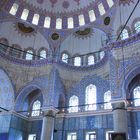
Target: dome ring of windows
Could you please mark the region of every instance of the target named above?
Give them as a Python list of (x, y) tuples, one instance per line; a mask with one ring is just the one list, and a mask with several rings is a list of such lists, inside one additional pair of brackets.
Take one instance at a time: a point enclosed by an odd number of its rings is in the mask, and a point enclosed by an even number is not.
[(97, 55), (97, 52), (95, 55), (94, 53), (89, 55), (84, 55), (86, 56), (82, 55), (78, 55), (70, 56), (68, 52), (66, 51), (65, 51), (61, 53), (61, 55), (59, 63), (65, 66), (70, 66), (87, 68), (88, 67), (94, 66), (98, 64), (104, 60), (106, 60), (108, 55), (107, 56), (107, 52), (103, 51), (99, 51)]
[[(44, 11), (41, 7), (37, 7), (35, 10), (35, 7), (31, 4), (27, 2), (28, 3), (21, 4), (19, 0), (19, 2), (12, 3), (8, 10), (10, 15), (16, 16), (16, 18), (20, 18), (22, 20), (26, 21), (31, 22), (33, 25), (42, 27), (43, 26), (44, 28), (60, 30), (61, 29), (72, 29), (76, 27), (80, 27), (93, 22), (97, 20), (98, 16), (97, 18), (98, 13), (102, 16), (106, 14), (109, 10), (111, 8), (116, 4), (114, 3), (118, 0), (106, 0), (106, 2), (104, 4), (101, 0), (91, 1), (90, 5), (84, 7), (79, 8), (79, 6), (76, 10), (69, 12), (65, 11), (61, 12), (58, 12), (60, 13), (58, 18), (55, 16), (52, 15), (58, 13), (56, 11), (51, 13), (51, 12)], [(34, 11), (36, 12), (32, 13), (32, 17), (30, 21), (29, 21), (29, 17), (31, 13), (30, 11)], [(16, 14), (22, 9), (21, 14)], [(95, 6), (97, 7), (93, 7), (93, 5)], [(86, 7), (86, 11), (84, 10)], [(99, 1), (98, 2), (98, 3), (95, 2)], [(80, 14), (77, 14), (78, 12)], [(43, 16), (46, 15), (46, 17)], [(71, 15), (76, 15), (74, 16)], [(89, 15), (87, 16), (84, 15)], [(42, 21), (43, 18), (43, 23)], [(27, 8), (28, 6), (28, 10)], [(74, 14), (75, 12), (76, 14)], [(77, 20), (78, 18), (78, 22)], [(22, 8), (21, 7), (22, 5)], [(109, 8), (106, 8), (107, 7)]]

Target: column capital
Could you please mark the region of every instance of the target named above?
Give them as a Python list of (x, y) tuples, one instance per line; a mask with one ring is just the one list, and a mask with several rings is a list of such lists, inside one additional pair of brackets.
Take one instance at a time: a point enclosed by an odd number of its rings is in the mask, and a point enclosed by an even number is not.
[(111, 102), (113, 110), (118, 109), (126, 109), (127, 105), (127, 104), (126, 100), (120, 100), (122, 99), (118, 100), (112, 100), (112, 104)]
[(59, 111), (59, 110), (52, 106), (44, 107), (46, 106), (42, 107), (43, 115), (45, 116), (49, 116), (54, 117)]

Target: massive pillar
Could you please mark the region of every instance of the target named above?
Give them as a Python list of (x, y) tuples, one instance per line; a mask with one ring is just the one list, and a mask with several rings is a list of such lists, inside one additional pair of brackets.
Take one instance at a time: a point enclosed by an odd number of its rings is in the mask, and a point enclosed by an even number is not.
[(54, 125), (55, 117), (55, 116), (58, 111), (57, 109), (53, 108), (46, 108), (48, 109), (43, 109), (43, 120), (42, 129), (41, 136), (41, 140), (53, 140)]
[(128, 133), (127, 117), (127, 111), (126, 106), (124, 101), (119, 101), (121, 102), (116, 102), (112, 103), (113, 109), (113, 117), (114, 127), (114, 131), (120, 133), (126, 133), (126, 138)]

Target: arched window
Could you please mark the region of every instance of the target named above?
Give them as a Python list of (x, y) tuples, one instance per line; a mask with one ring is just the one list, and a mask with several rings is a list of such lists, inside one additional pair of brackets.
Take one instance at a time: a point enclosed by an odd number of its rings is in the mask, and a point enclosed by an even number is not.
[(21, 18), (23, 20), (27, 20), (28, 14), (29, 14), (29, 10), (28, 9), (24, 9), (22, 13)]
[(44, 24), (45, 29), (46, 28), (50, 28), (51, 18), (49, 17), (45, 17)]
[(40, 115), (41, 103), (39, 100), (36, 100), (33, 104), (32, 108), (32, 112), (31, 116), (39, 116)]
[(19, 5), (15, 3), (14, 3), (9, 12), (10, 14), (15, 15), (16, 15), (17, 11), (19, 7)]
[(106, 103), (104, 103), (104, 109), (111, 109), (112, 107), (110, 102), (111, 98), (111, 91), (109, 89), (108, 91), (104, 93), (104, 102), (108, 102)]
[(104, 51), (101, 51), (99, 55), (100, 55), (100, 60), (104, 57), (105, 53)]
[(62, 56), (62, 58), (61, 58), (63, 62), (68, 63), (68, 57), (69, 57), (67, 53), (63, 53)]
[(138, 86), (133, 90), (134, 102), (135, 107), (136, 106), (140, 106), (140, 86)]
[(80, 27), (81, 26), (86, 24), (85, 23), (84, 15), (82, 14), (78, 16), (79, 22)]
[(107, 0), (107, 2), (110, 8), (114, 5), (114, 4), (113, 0)]
[(67, 19), (68, 29), (72, 29), (74, 26), (73, 18), (71, 17), (70, 17)]
[(14, 44), (9, 50), (9, 54), (14, 57), (16, 58), (20, 58), (21, 54), (21, 49), (18, 45)]
[(57, 18), (56, 21), (56, 29), (62, 29), (62, 19), (61, 18)]
[(128, 30), (127, 29), (123, 29), (123, 30), (120, 36), (122, 41), (123, 40), (124, 40), (128, 38), (129, 37)]
[(5, 52), (8, 50), (8, 46), (9, 46), (8, 40), (4, 38), (0, 38), (0, 51)]
[(79, 101), (77, 96), (74, 95), (70, 98), (69, 103), (69, 112), (78, 112), (78, 107)]
[(100, 15), (104, 15), (105, 14), (105, 10), (103, 4), (101, 2), (98, 6), (99, 11)]
[(89, 16), (90, 22), (92, 22), (96, 20), (95, 14), (93, 10), (91, 10), (88, 12)]
[(44, 50), (41, 50), (39, 55), (40, 57), (40, 59), (46, 59), (47, 54), (46, 50), (42, 49)]
[(91, 84), (90, 85), (86, 87), (85, 101), (85, 105), (86, 103), (85, 108), (86, 111), (91, 110), (96, 110), (96, 86)]
[(39, 14), (34, 14), (32, 21), (32, 22), (34, 25), (38, 25), (39, 19), (40, 18)]
[(74, 58), (74, 66), (81, 66), (81, 57), (78, 56)]
[(95, 62), (94, 57), (95, 56), (91, 55), (89, 56), (88, 57), (88, 65), (93, 65)]
[(27, 50), (26, 53), (25, 59), (28, 60), (33, 60), (33, 51), (31, 50)]
[(139, 33), (140, 31), (140, 21), (137, 21), (134, 25), (136, 33)]

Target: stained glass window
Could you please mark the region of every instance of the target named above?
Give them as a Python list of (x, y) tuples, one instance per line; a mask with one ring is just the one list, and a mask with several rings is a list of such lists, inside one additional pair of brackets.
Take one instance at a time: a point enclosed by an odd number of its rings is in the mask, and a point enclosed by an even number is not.
[(88, 56), (88, 65), (93, 65), (95, 63), (94, 58), (94, 57), (95, 56), (92, 55)]
[(46, 59), (47, 52), (45, 51), (47, 50), (41, 50), (40, 53), (40, 59)]
[(45, 29), (46, 28), (50, 28), (51, 18), (49, 17), (45, 17), (44, 24)]
[(140, 86), (138, 86), (133, 90), (134, 102), (135, 107), (136, 106), (140, 106)]
[(66, 63), (68, 63), (68, 54), (64, 53), (62, 55), (62, 61)]
[(74, 25), (73, 18), (71, 17), (69, 17), (67, 23), (68, 21), (68, 28), (70, 29), (74, 27)]
[(137, 21), (134, 25), (136, 33), (139, 33), (140, 31), (140, 21)]
[(105, 10), (103, 4), (101, 2), (98, 6), (98, 7), (100, 14), (100, 15), (104, 15), (105, 14)]
[(70, 98), (69, 103), (69, 112), (78, 112), (78, 107), (79, 101), (77, 96), (74, 95)]
[(14, 3), (9, 12), (10, 14), (15, 15), (16, 15), (16, 13), (18, 9), (19, 5), (15, 3)]
[(56, 21), (56, 29), (62, 29), (62, 19), (61, 18), (57, 18)]
[(79, 20), (79, 24), (80, 26), (85, 25), (85, 22), (84, 15), (82, 14), (78, 16)]
[(32, 112), (31, 116), (39, 116), (40, 114), (41, 102), (38, 100), (34, 102), (32, 108)]
[(77, 136), (76, 132), (72, 132), (74, 133), (68, 133), (67, 136), (67, 140), (77, 140)]
[(95, 14), (93, 10), (91, 10), (88, 12), (89, 16), (90, 22), (92, 22), (96, 20)]
[(78, 56), (74, 58), (74, 66), (81, 66), (81, 57), (78, 57)]
[(33, 24), (38, 25), (39, 17), (40, 17), (39, 14), (34, 14), (32, 22)]
[(129, 37), (128, 30), (127, 29), (123, 29), (123, 30), (120, 36), (122, 40), (124, 40), (128, 38)]
[(95, 131), (91, 132), (93, 131), (89, 132), (86, 132), (86, 140), (96, 140), (96, 132)]
[(29, 14), (29, 10), (28, 9), (24, 9), (21, 16), (21, 19), (26, 20), (27, 20), (28, 14)]
[(86, 89), (85, 100), (85, 105), (86, 103), (85, 109), (86, 111), (91, 110), (96, 110), (96, 86), (91, 84), (89, 86), (88, 85)]
[(27, 52), (25, 58), (27, 60), (33, 60), (33, 51), (31, 50), (27, 50)]

